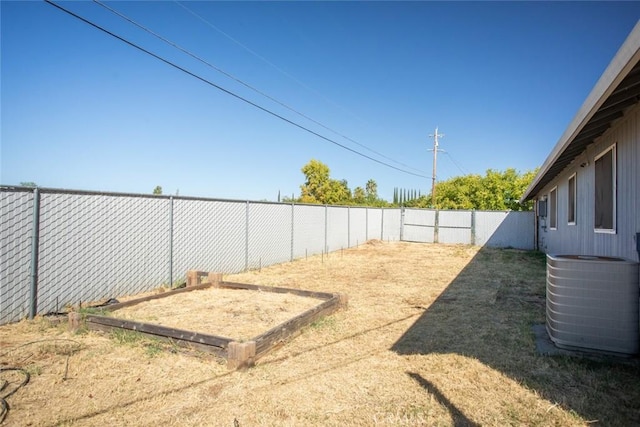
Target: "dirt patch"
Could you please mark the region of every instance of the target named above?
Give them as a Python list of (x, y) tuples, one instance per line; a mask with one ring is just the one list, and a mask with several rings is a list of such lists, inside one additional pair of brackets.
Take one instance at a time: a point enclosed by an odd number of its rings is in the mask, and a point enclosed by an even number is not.
[(640, 425), (640, 373), (637, 368), (562, 357), (537, 356), (531, 325), (544, 322), (545, 265), (543, 257), (535, 253), (464, 246), (399, 243), (373, 243), (356, 248), (223, 278), (228, 281), (343, 293), (349, 295), (349, 307), (306, 327), (300, 336), (261, 359), (257, 366), (244, 372), (229, 372), (224, 364), (207, 355), (162, 347), (153, 341), (125, 339), (95, 332), (71, 335), (64, 328), (42, 319), (0, 327), (0, 364), (23, 367), (31, 372), (31, 381), (8, 399), (11, 406), (5, 425), (14, 426), (157, 426), (234, 426), (239, 426), (512, 425), (585, 425), (596, 420), (605, 425)]

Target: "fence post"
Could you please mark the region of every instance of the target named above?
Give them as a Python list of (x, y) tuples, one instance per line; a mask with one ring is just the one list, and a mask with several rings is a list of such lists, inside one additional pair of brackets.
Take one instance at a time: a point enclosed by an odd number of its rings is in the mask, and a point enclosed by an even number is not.
[(324, 246), (323, 253), (328, 252), (328, 207), (325, 203), (325, 225), (324, 229), (325, 233), (324, 238)]
[(249, 265), (249, 205), (250, 207), (249, 201), (246, 201), (245, 218), (245, 271), (248, 271)]
[(365, 242), (369, 240), (368, 237), (368, 207), (365, 207)]
[(470, 240), (471, 238), (470, 244), (475, 246), (476, 242), (476, 211), (472, 209), (471, 214), (471, 229), (470, 234), (471, 232)]
[(292, 203), (291, 206), (291, 250), (290, 261), (294, 261), (294, 219), (295, 203)]
[(404, 221), (405, 212), (403, 206), (400, 207), (401, 212), (400, 219), (400, 230), (399, 237), (400, 241), (403, 241), (403, 237)]
[(383, 241), (384, 241), (384, 211), (385, 211), (383, 207), (379, 209), (381, 209), (381, 231), (380, 240)]
[(350, 238), (350, 222), (351, 224), (350, 217), (350, 206), (347, 207), (348, 211), (348, 215), (347, 228), (347, 236), (348, 242), (347, 247), (349, 248), (351, 247)]
[(174, 209), (173, 196), (170, 196), (169, 199), (169, 281), (168, 285), (170, 289), (173, 287), (173, 230), (174, 226), (173, 211)]
[(439, 210), (437, 209), (435, 210), (434, 227), (434, 243), (439, 243)]
[(37, 303), (38, 271), (39, 245), (39, 234), (40, 200), (40, 194), (38, 188), (35, 188), (33, 195), (33, 208), (31, 254), (31, 265), (30, 302), (29, 318), (32, 319), (37, 315)]

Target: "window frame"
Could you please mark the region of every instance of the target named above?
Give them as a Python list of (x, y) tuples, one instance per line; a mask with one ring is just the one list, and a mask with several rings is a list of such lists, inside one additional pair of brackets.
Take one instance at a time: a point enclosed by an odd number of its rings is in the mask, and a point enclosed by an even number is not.
[[(594, 158), (594, 209), (593, 213), (594, 217), (594, 233), (616, 234), (617, 230), (617, 220), (616, 222), (617, 214), (617, 151), (616, 142), (603, 150), (596, 156)], [(595, 223), (596, 221), (597, 206), (596, 205), (598, 200), (596, 191), (597, 181), (597, 167), (596, 165), (598, 161), (609, 153), (611, 151), (611, 166), (612, 204), (612, 228), (598, 228)]]
[[(575, 171), (567, 180), (567, 225), (576, 225), (577, 221), (577, 174)], [(571, 194), (572, 186), (572, 179), (573, 181), (573, 198)], [(571, 214), (574, 214), (572, 219)]]
[(557, 215), (558, 210), (557, 201), (557, 196), (558, 192), (557, 189), (557, 185), (549, 191), (548, 202), (548, 206), (549, 230), (557, 230), (558, 226)]

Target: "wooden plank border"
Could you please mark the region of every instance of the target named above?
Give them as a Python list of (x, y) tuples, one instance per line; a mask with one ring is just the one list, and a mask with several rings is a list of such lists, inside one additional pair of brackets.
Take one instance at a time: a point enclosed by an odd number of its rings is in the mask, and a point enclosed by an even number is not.
[[(183, 347), (209, 353), (225, 359), (227, 358), (227, 349), (215, 346), (205, 344), (201, 344), (197, 342), (182, 340), (161, 335), (157, 335), (143, 332), (138, 332), (146, 336)], [(85, 322), (86, 327), (91, 330), (95, 330), (110, 333), (116, 330), (122, 330), (122, 328), (115, 326), (111, 326), (93, 322)]]
[(168, 327), (164, 326), (103, 316), (91, 315), (87, 315), (85, 319), (86, 323), (98, 324), (109, 327), (130, 330), (156, 336), (163, 336), (169, 338), (190, 342), (208, 345), (225, 349), (233, 339), (214, 335)]
[[(257, 360), (285, 342), (301, 333), (301, 329), (322, 317), (329, 315), (348, 304), (346, 295), (289, 288), (257, 285), (219, 281), (213, 281), (212, 283), (198, 284), (120, 303), (99, 307), (109, 311), (113, 311), (141, 303), (182, 293), (216, 287), (231, 289), (293, 294), (299, 296), (319, 299), (324, 301), (310, 309), (247, 341), (243, 341), (225, 337), (153, 324), (93, 314), (88, 314), (83, 318), (88, 329), (110, 332), (119, 329), (136, 331), (148, 336), (173, 342), (177, 344), (216, 354), (227, 359), (228, 369), (239, 369), (253, 366)], [(69, 324), (73, 329), (78, 327), (78, 313), (71, 312), (69, 316)], [(206, 272), (198, 272), (198, 277), (203, 276)], [(209, 277), (216, 277), (211, 273)]]
[(222, 281), (218, 285), (219, 287), (245, 290), (249, 290), (278, 293), (288, 293), (300, 296), (321, 299), (327, 300), (332, 298), (336, 295), (332, 293), (310, 291), (306, 290), (290, 288), (269, 286), (245, 284), (241, 283), (227, 282)]
[(177, 294), (194, 291), (195, 290), (200, 290), (218, 286), (220, 283), (206, 283), (203, 284), (170, 290), (164, 292), (135, 299), (119, 303), (99, 306), (93, 308), (98, 308), (107, 311), (113, 311), (138, 304), (144, 302), (169, 297)]
[(334, 312), (339, 308), (340, 298), (337, 294), (330, 299), (316, 306), (293, 318), (288, 320), (253, 339), (256, 343), (256, 359), (263, 356), (280, 343), (298, 334), (302, 328), (312, 323), (322, 317), (330, 314)]
[(95, 307), (109, 311), (114, 311), (123, 308), (132, 306), (140, 303), (162, 298), (170, 297), (177, 294), (215, 287), (244, 290), (248, 290), (279, 293), (289, 293), (300, 296), (328, 300), (335, 295), (331, 293), (309, 291), (300, 289), (246, 284), (241, 283), (227, 282), (221, 282), (200, 284), (172, 290), (119, 303)]

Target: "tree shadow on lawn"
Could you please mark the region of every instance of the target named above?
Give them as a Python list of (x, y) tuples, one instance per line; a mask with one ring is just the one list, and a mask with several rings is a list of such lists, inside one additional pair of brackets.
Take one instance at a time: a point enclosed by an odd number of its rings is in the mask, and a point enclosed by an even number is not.
[(572, 411), (584, 420), (596, 420), (607, 425), (640, 425), (640, 368), (638, 363), (626, 363), (608, 358), (588, 359), (563, 356), (542, 356), (537, 354), (532, 325), (545, 323), (545, 257), (542, 253), (505, 249), (482, 248), (432, 304), (425, 302), (426, 310), (391, 348), (400, 355), (456, 354), (476, 359), (485, 365), (504, 374), (530, 389), (534, 390), (542, 397), (568, 411)]

